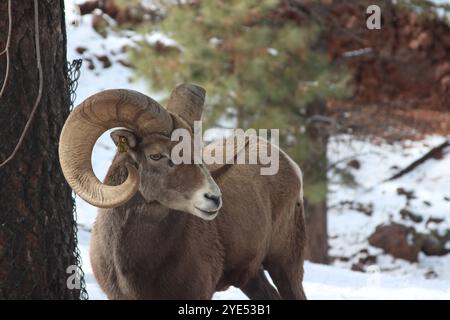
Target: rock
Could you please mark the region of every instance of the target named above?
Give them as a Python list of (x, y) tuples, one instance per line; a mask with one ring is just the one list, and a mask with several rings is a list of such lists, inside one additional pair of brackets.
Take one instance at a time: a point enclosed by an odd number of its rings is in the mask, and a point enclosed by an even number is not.
[(88, 1), (78, 5), (81, 15), (91, 14), (96, 12), (96, 10), (104, 13), (116, 21), (119, 25), (128, 24), (136, 25), (145, 21), (154, 20), (160, 17), (157, 9), (151, 9), (143, 5), (138, 1), (130, 1), (104, 0), (98, 0), (96, 1)]
[(439, 80), (445, 76), (446, 75), (450, 74), (450, 63), (446, 61), (437, 66), (435, 72), (435, 79)]
[(367, 216), (372, 216), (373, 212), (373, 205), (374, 204), (370, 203), (366, 205), (365, 205), (362, 203), (358, 203), (356, 208), (355, 209), (360, 212), (361, 212)]
[[(404, 259), (413, 262), (417, 261), (418, 254), (421, 250), (425, 255), (432, 256), (441, 256), (450, 253), (450, 249), (448, 249), (446, 245), (449, 240), (450, 242), (450, 230), (444, 235), (440, 235), (436, 232), (432, 232), (427, 234), (421, 233), (417, 233), (413, 228), (409, 228), (400, 224), (393, 223), (389, 225), (381, 225), (377, 226), (376, 230), (369, 238), (369, 244), (373, 246), (381, 248), (387, 253), (395, 257)], [(360, 260), (358, 263), (363, 264), (365, 261)]]
[(429, 271), (424, 274), (426, 275), (424, 275), (426, 279), (434, 279), (438, 277), (438, 274), (433, 270), (429, 270)]
[(426, 222), (426, 226), (427, 228), (430, 223), (432, 223), (439, 224), (443, 222), (445, 220), (442, 218), (429, 217)]
[(347, 206), (349, 209), (357, 211), (362, 213), (368, 216), (371, 216), (373, 213), (373, 204), (371, 203), (366, 204), (358, 202), (348, 200), (346, 201), (342, 201), (341, 200), (340, 205), (345, 206)]
[(377, 260), (377, 257), (373, 255), (367, 255), (367, 256), (359, 258), (358, 263), (362, 264), (363, 265), (372, 265), (376, 264)]
[(446, 75), (440, 80), (440, 84), (443, 91), (446, 92), (450, 92), (450, 75)]
[(421, 243), (421, 249), (426, 255), (431, 256), (440, 256), (445, 255), (450, 252), (450, 250), (446, 248), (447, 238), (446, 236), (439, 236), (436, 234), (430, 233), (432, 234), (418, 234), (416, 241)]
[(423, 221), (423, 220), (422, 216), (419, 215), (414, 213), (411, 211), (405, 208), (400, 210), (400, 214), (402, 218), (403, 219), (407, 220), (408, 219), (416, 223), (419, 223)]
[(360, 169), (361, 166), (359, 161), (355, 159), (354, 159), (350, 161), (346, 164), (350, 167), (356, 169)]
[(424, 31), (420, 33), (417, 39), (420, 48), (428, 48), (432, 46), (433, 42), (433, 38), (430, 34), (429, 32)]
[(84, 15), (92, 13), (94, 10), (100, 7), (99, 1), (89, 1), (79, 4), (78, 5), (80, 12), (81, 15)]
[(95, 69), (95, 65), (92, 60), (93, 59), (87, 58), (83, 59), (88, 63), (88, 68), (89, 70), (93, 70)]
[(410, 191), (405, 189), (401, 187), (399, 188), (397, 188), (397, 194), (406, 196), (407, 200), (416, 199), (417, 197), (415, 195), (413, 190)]
[(356, 264), (352, 264), (351, 269), (353, 271), (361, 272), (365, 272), (364, 266), (360, 263), (354, 263)]
[(409, 46), (409, 48), (413, 50), (417, 50), (419, 47), (419, 41), (417, 39), (413, 39), (415, 40), (410, 41)]
[(105, 55), (100, 55), (102, 56), (96, 56), (96, 57), (102, 64), (104, 69), (111, 67), (112, 64), (109, 58)]
[(78, 47), (74, 50), (79, 54), (81, 55), (88, 50), (86, 49), (88, 48), (82, 47)]
[(345, 24), (345, 27), (348, 29), (352, 29), (356, 27), (360, 24), (359, 20), (357, 16), (351, 16), (347, 21)]
[(418, 254), (420, 251), (420, 245), (413, 241), (408, 241), (413, 238), (414, 233), (412, 229), (396, 223), (393, 223), (389, 225), (379, 225), (373, 234), (368, 239), (370, 245), (383, 249), (386, 253), (398, 258), (400, 258), (412, 262), (417, 262)]

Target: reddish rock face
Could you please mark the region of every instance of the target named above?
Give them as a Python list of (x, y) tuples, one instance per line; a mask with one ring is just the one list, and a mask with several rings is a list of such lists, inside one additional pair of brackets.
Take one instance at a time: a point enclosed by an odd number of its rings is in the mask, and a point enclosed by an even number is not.
[(375, 232), (369, 237), (369, 244), (376, 247), (382, 248), (386, 253), (398, 258), (404, 259), (411, 262), (417, 262), (418, 254), (420, 251), (420, 245), (408, 239), (413, 237), (412, 230), (400, 224), (392, 224), (390, 225), (381, 225), (377, 227)]
[[(382, 23), (381, 30), (368, 30), (365, 23), (367, 17), (365, 9), (372, 2), (364, 0), (359, 1), (330, 1), (328, 7), (331, 16), (326, 21), (328, 31), (325, 38), (327, 50), (331, 60), (345, 66), (352, 79), (354, 94), (351, 101), (345, 103), (339, 102), (328, 103), (328, 109), (341, 125), (350, 126), (355, 134), (373, 134), (391, 140), (414, 139), (423, 134), (440, 134), (447, 135), (450, 131), (450, 26), (444, 21), (417, 14), (403, 6), (381, 5), (382, 13)], [(400, 128), (395, 130), (382, 130), (387, 127)], [(348, 56), (348, 52), (357, 54)], [(341, 117), (344, 112), (347, 116)]]
[[(391, 6), (382, 8), (383, 16), (383, 24), (381, 30), (374, 31), (366, 29), (364, 23), (366, 17), (365, 12), (366, 2), (347, 2), (335, 1), (330, 6), (331, 18), (329, 23), (334, 24), (331, 28), (327, 38), (328, 52), (332, 59), (340, 59), (345, 52), (365, 48), (372, 48), (370, 53), (348, 59), (346, 63), (353, 74), (357, 93), (355, 97), (361, 103), (401, 102), (409, 107), (442, 110), (448, 111), (450, 107), (448, 96), (448, 85), (446, 81), (441, 81), (442, 77), (448, 76), (450, 71), (447, 66), (450, 56), (450, 28), (444, 21), (437, 19), (429, 19), (424, 16), (418, 16), (414, 13), (401, 7)], [(346, 29), (346, 32), (336, 32), (336, 26)]]

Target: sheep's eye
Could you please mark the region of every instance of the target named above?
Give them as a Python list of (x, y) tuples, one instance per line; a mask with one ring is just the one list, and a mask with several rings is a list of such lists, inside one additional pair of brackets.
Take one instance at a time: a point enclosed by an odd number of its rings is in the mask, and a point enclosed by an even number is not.
[(159, 154), (155, 154), (149, 155), (149, 158), (155, 161), (157, 161), (161, 159), (163, 157), (161, 153), (157, 153)]

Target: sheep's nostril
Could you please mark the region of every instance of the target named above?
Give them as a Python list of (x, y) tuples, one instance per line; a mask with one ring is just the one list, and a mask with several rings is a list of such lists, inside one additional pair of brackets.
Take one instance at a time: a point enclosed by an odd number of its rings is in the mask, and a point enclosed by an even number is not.
[(204, 196), (205, 198), (214, 202), (217, 207), (219, 207), (221, 203), (221, 197), (210, 193), (205, 193)]

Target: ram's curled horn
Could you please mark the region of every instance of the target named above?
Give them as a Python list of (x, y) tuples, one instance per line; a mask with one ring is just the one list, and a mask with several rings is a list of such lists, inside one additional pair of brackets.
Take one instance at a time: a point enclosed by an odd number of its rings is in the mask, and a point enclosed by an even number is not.
[(185, 121), (193, 128), (194, 121), (200, 121), (202, 116), (203, 106), (205, 98), (205, 90), (201, 87), (191, 84), (180, 84), (172, 91), (167, 107), (170, 112), (179, 116)]
[(60, 161), (63, 173), (70, 186), (81, 198), (95, 206), (103, 208), (109, 208), (119, 206), (131, 199), (138, 189), (139, 183), (139, 176), (137, 170), (131, 165), (127, 164), (128, 176), (125, 182), (117, 186), (109, 186), (102, 183), (97, 179), (93, 171), (91, 160), (92, 150), (98, 138), (107, 130), (117, 127), (124, 127), (130, 129), (139, 136), (143, 136), (149, 133), (161, 133), (169, 136), (173, 129), (173, 121), (171, 115), (154, 100), (136, 91), (120, 89), (102, 91), (90, 97), (78, 106), (67, 119), (60, 136), (59, 153)]

